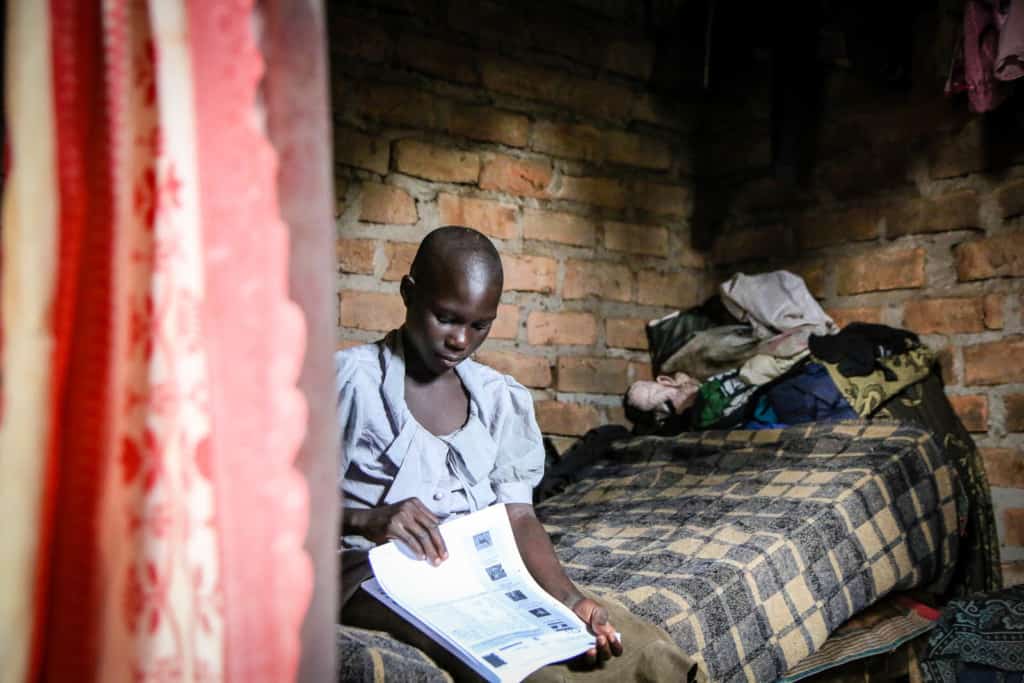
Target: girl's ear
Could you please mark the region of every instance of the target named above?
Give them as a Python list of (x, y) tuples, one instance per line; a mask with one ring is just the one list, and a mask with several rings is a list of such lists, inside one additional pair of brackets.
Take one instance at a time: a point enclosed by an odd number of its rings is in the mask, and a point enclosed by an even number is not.
[(403, 302), (406, 307), (410, 307), (415, 287), (415, 281), (411, 275), (404, 275), (400, 284), (400, 292)]

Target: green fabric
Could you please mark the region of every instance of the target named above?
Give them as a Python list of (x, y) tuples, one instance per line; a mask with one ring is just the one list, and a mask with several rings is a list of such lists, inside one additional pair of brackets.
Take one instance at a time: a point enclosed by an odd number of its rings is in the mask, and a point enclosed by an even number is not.
[(908, 387), (880, 407), (872, 417), (882, 419), (893, 419), (906, 423), (922, 426), (932, 433), (937, 444), (942, 447), (948, 459), (957, 472), (966, 500), (959, 508), (964, 536), (961, 540), (958, 562), (949, 590), (950, 595), (964, 596), (978, 591), (992, 591), (1002, 588), (999, 543), (989, 485), (982, 460), (972, 438), (954, 411), (945, 394), (938, 366), (933, 366), (931, 373), (922, 381)]
[(878, 364), (890, 370), (895, 376), (896, 380), (888, 380), (881, 368), (867, 375), (847, 377), (838, 370), (838, 364), (815, 359), (827, 369), (833, 381), (856, 412), (863, 418), (870, 417), (880, 405), (907, 387), (926, 378), (937, 357), (930, 349), (922, 346), (901, 354), (878, 359)]

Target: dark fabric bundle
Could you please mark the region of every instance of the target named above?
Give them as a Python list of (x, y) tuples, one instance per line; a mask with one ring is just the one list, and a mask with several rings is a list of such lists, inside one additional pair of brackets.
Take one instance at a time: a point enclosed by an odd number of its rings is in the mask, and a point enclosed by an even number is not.
[(649, 322), (645, 328), (654, 374), (660, 374), (663, 363), (674, 353), (683, 347), (698, 332), (722, 325), (737, 324), (736, 320), (725, 308), (717, 295), (710, 298), (701, 305), (669, 315), (657, 320)]
[[(904, 353), (920, 345), (918, 336), (912, 332), (877, 324), (855, 322), (848, 325), (838, 334), (826, 336), (811, 335), (809, 342), (810, 351), (816, 358), (831, 363), (837, 364), (840, 372), (847, 377), (868, 375), (880, 367), (877, 363), (877, 359)], [(895, 376), (890, 377), (891, 372), (883, 367), (887, 379), (894, 380)]]

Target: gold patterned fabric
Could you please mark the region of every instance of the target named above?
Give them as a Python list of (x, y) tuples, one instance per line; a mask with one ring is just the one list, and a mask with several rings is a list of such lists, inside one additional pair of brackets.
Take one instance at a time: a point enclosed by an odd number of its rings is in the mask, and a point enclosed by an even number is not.
[(957, 478), (928, 432), (899, 424), (847, 422), (805, 425), (781, 430), (688, 433), (673, 437), (642, 437), (620, 444), (613, 459), (598, 461), (577, 483), (537, 507), (571, 579), (596, 591), (613, 594), (636, 614), (664, 628), (712, 681), (763, 681), (776, 680), (817, 649), (849, 617), (891, 591), (919, 586), (944, 591), (958, 550)]
[[(876, 411), (883, 403), (907, 387), (916, 383), (928, 376), (936, 358), (935, 354), (928, 348), (921, 346), (900, 354), (877, 359), (877, 365), (882, 366), (869, 374), (861, 376), (845, 376), (839, 370), (837, 364), (815, 359), (827, 369), (831, 378), (858, 415), (866, 418)], [(893, 379), (887, 379), (885, 370), (888, 370)]]

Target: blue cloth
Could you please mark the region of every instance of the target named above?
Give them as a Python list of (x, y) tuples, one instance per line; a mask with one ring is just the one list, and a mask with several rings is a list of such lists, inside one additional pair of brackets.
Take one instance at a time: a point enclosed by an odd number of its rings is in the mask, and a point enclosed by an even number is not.
[(777, 417), (766, 396), (762, 395), (758, 400), (755, 406), (750, 420), (745, 423), (742, 428), (748, 430), (779, 429), (787, 427), (789, 425), (779, 422)]
[(859, 418), (857, 414), (842, 395), (830, 377), (826, 368), (819, 363), (807, 363), (796, 373), (779, 381), (770, 387), (766, 393), (767, 399), (779, 422), (790, 425), (816, 421), (833, 421)]

